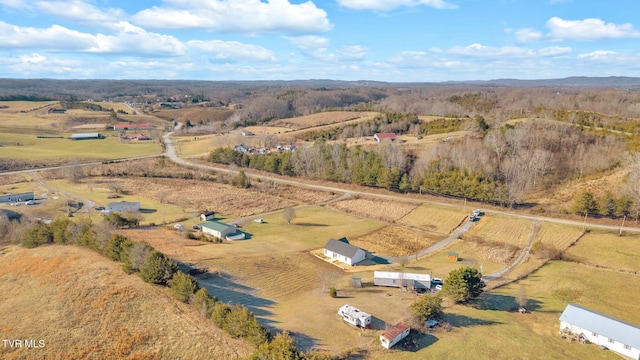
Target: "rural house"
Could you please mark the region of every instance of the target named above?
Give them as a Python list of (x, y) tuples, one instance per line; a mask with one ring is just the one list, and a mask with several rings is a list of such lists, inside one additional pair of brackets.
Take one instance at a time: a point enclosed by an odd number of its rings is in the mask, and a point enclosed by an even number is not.
[(118, 201), (120, 202), (112, 202), (107, 206), (105, 210), (107, 213), (116, 212), (138, 212), (140, 209), (140, 202), (139, 202)]
[(381, 142), (386, 140), (391, 141), (397, 140), (396, 139), (396, 134), (394, 133), (377, 133), (375, 134), (374, 135), (374, 140), (377, 142)]
[(346, 304), (338, 309), (338, 315), (342, 317), (343, 321), (355, 326), (363, 328), (367, 328), (371, 325), (372, 317), (370, 314), (363, 312), (356, 308), (347, 304)]
[(590, 342), (615, 352), (622, 355), (636, 360), (640, 360), (640, 327), (628, 323), (623, 321), (574, 304), (568, 304), (560, 317), (560, 335), (579, 335)]
[(409, 325), (404, 322), (400, 322), (395, 325), (380, 335), (380, 342), (383, 347), (389, 349), (409, 335), (411, 329)]
[(431, 276), (428, 274), (408, 273), (398, 272), (392, 272), (374, 271), (374, 285), (380, 286), (397, 287), (402, 287), (412, 289), (431, 289)]
[(229, 235), (237, 231), (234, 226), (219, 222), (210, 220), (200, 224), (203, 233), (211, 235), (220, 239), (225, 239)]
[(0, 195), (0, 203), (11, 202), (21, 202), (25, 201), (34, 200), (35, 198), (34, 193), (32, 192), (24, 192), (26, 193), (10, 194)]
[(328, 257), (328, 258), (337, 260), (345, 264), (352, 266), (362, 261), (366, 258), (366, 252), (362, 249), (352, 245), (348, 243), (347, 239), (344, 238), (340, 240), (330, 239), (327, 243), (324, 248), (324, 256)]
[(207, 211), (200, 214), (200, 219), (204, 222), (215, 219), (216, 212), (212, 211)]

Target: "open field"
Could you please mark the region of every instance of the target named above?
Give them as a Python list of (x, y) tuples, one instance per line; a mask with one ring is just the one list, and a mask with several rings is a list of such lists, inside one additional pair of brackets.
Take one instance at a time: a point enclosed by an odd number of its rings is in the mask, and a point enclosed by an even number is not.
[(284, 127), (295, 130), (325, 125), (342, 123), (357, 119), (370, 119), (379, 113), (375, 112), (362, 112), (340, 111), (331, 111), (329, 112), (322, 112), (299, 117), (275, 120), (270, 122), (269, 125), (276, 127)]
[(406, 203), (394, 201), (387, 201), (375, 200), (364, 198), (350, 198), (329, 204), (328, 207), (344, 212), (390, 222), (396, 221), (411, 212), (418, 206), (414, 203)]
[[(33, 134), (18, 134), (0, 133), (0, 141), (3, 145), (1, 149), (3, 157), (16, 159), (35, 160), (56, 159), (101, 160), (150, 155), (160, 153), (160, 145), (156, 142), (121, 143), (117, 137), (109, 137), (102, 139), (73, 140), (65, 138), (37, 138), (35, 130)], [(59, 136), (70, 137), (69, 133), (46, 133), (47, 136)]]
[(55, 105), (59, 105), (59, 101), (0, 101), (0, 113), (26, 112), (32, 111), (46, 107)]
[(539, 241), (546, 245), (550, 245), (561, 250), (565, 249), (581, 235), (582, 229), (578, 227), (574, 227), (547, 222), (540, 222), (541, 225), (537, 235), (534, 241)]
[(640, 235), (636, 234), (627, 234), (620, 236), (616, 233), (611, 232), (591, 231), (583, 236), (576, 244), (565, 251), (566, 256), (577, 261), (607, 268), (625, 271), (640, 272), (640, 265), (637, 260), (640, 255)]
[(378, 255), (391, 256), (407, 256), (413, 254), (434, 244), (442, 239), (429, 233), (421, 232), (401, 226), (395, 225), (391, 225), (374, 231), (368, 234), (350, 240), (351, 244), (365, 249)]
[(429, 205), (421, 205), (398, 221), (399, 224), (415, 227), (430, 231), (439, 234), (448, 234), (462, 222), (465, 221), (471, 210), (469, 209), (462, 209)]
[(474, 225), (469, 232), (465, 235), (465, 239), (472, 239), (476, 238), (484, 241), (501, 243), (515, 246), (520, 248), (524, 247), (531, 232), (532, 224), (530, 220), (526, 219), (508, 217), (500, 215), (494, 215), (490, 214), (481, 217), (477, 224)]
[(3, 290), (0, 294), (0, 316), (3, 320), (0, 326), (0, 333), (4, 339), (29, 339), (44, 340), (46, 347), (39, 349), (18, 349), (0, 348), (0, 356), (4, 359), (30, 359), (53, 358), (77, 359), (98, 358), (131, 358), (140, 359), (163, 358), (201, 358), (210, 357), (224, 359), (244, 358), (253, 351), (251, 346), (242, 341), (232, 339), (209, 321), (205, 320), (188, 305), (175, 301), (168, 290), (145, 283), (137, 276), (124, 274), (120, 265), (90, 250), (71, 246), (45, 246), (36, 249), (6, 248), (0, 252), (0, 280)]

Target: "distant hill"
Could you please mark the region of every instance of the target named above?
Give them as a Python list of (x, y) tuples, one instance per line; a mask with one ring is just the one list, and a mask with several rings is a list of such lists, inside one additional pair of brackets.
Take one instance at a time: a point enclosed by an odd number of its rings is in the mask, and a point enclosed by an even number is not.
[(232, 339), (210, 321), (195, 313), (191, 306), (176, 302), (167, 290), (145, 283), (136, 275), (126, 275), (117, 264), (90, 250), (71, 246), (45, 246), (34, 249), (11, 247), (0, 250), (0, 338), (5, 339), (35, 340), (36, 345), (43, 339), (45, 348), (35, 349), (0, 347), (0, 359), (36, 359), (49, 358), (82, 359), (92, 358), (97, 359), (192, 359), (199, 358), (222, 359), (246, 358), (254, 349), (244, 341)]

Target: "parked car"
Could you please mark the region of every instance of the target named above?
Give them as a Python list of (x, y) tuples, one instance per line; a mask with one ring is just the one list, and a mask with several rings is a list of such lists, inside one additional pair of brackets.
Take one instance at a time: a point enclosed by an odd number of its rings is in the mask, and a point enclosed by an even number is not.
[(480, 219), (476, 216), (474, 215), (470, 215), (468, 221), (470, 222), (474, 222), (478, 220)]
[(473, 216), (478, 217), (484, 215), (484, 213), (479, 209), (477, 209), (473, 211)]
[(264, 220), (260, 218), (256, 219), (255, 218), (254, 222), (259, 223), (264, 223)]
[(199, 225), (193, 225), (192, 228), (194, 230), (201, 230), (201, 226)]
[(443, 280), (440, 278), (432, 278), (431, 281), (432, 285), (443, 285)]
[(34, 205), (38, 203), (34, 200), (28, 200), (27, 202), (26, 200), (26, 205)]

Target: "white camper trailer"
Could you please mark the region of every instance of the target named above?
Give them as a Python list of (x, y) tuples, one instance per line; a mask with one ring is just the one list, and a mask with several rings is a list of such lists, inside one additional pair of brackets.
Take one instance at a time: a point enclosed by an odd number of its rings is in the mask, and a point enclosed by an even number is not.
[(370, 314), (363, 312), (356, 308), (346, 304), (341, 307), (338, 312), (338, 315), (342, 317), (343, 321), (355, 326), (363, 328), (367, 328), (371, 326), (372, 317)]

